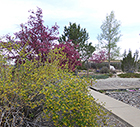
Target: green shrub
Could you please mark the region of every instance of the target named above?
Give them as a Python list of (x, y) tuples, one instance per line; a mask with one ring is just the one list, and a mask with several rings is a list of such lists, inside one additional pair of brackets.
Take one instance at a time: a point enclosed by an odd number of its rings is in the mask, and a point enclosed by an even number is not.
[(93, 77), (91, 78), (100, 79), (105, 79), (110, 77), (107, 75), (95, 75), (90, 77)]
[(107, 92), (104, 90), (99, 90), (100, 94), (101, 93)]
[(89, 70), (89, 72), (94, 72), (91, 70)]
[(140, 74), (136, 73), (126, 73), (124, 74), (119, 74), (118, 76), (122, 78), (140, 78)]
[[(105, 74), (101, 75), (89, 75), (89, 78), (92, 79), (105, 79), (111, 77), (109, 75)], [(81, 76), (81, 78), (88, 77), (85, 75), (83, 76)]]
[(136, 71), (137, 69), (137, 60), (136, 60), (138, 55), (137, 52), (138, 54), (137, 50), (134, 56), (132, 56), (132, 53), (130, 49), (129, 52), (126, 56), (126, 50), (123, 57), (123, 60), (121, 60), (121, 67), (123, 72), (127, 72), (127, 73)]
[[(61, 69), (60, 64), (60, 59), (66, 59), (65, 54), (58, 55), (58, 53), (55, 54), (53, 51), (48, 54), (48, 59), (43, 65), (39, 62), (35, 60), (33, 62), (27, 61), (19, 67), (15, 68), (14, 74), (12, 76), (13, 67), (9, 66), (6, 70), (0, 65), (1, 76), (0, 81), (0, 120), (1, 118), (0, 126), (37, 126), (35, 127), (44, 126), (48, 126), (47, 122), (53, 126), (59, 127), (60, 126), (75, 126), (86, 127), (84, 126), (93, 127), (100, 125), (96, 122), (103, 117), (103, 121), (105, 120), (104, 115), (106, 115), (105, 111), (97, 105), (93, 97), (90, 95), (88, 90), (89, 80), (85, 78), (81, 79), (77, 76), (74, 76), (72, 72), (69, 71), (65, 65), (65, 69)], [(49, 63), (50, 60), (54, 62)]]
[(108, 76), (111, 77), (114, 75), (111, 73), (109, 73)]
[(107, 67), (103, 67), (100, 69), (100, 73), (109, 73), (109, 69)]

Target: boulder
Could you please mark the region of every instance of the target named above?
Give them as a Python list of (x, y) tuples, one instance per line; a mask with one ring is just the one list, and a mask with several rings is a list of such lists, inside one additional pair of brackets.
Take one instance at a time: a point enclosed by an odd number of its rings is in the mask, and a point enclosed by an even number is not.
[(110, 66), (110, 70), (115, 71), (115, 67), (111, 65)]
[(110, 70), (114, 75), (116, 72), (115, 67), (111, 65), (110, 66)]

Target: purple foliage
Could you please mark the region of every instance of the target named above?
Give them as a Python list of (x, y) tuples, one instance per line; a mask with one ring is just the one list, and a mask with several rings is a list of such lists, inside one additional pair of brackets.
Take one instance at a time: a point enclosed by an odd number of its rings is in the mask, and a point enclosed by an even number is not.
[[(42, 12), (43, 11), (39, 8), (38, 7), (36, 12), (32, 11), (28, 11), (32, 13), (31, 14), (27, 23), (19, 25), (22, 27), (21, 31), (14, 33), (16, 41), (15, 41), (9, 36), (7, 36), (7, 40), (11, 41), (13, 46), (17, 44), (17, 43), (20, 44), (20, 48), (18, 50), (13, 48), (13, 50), (7, 54), (12, 54), (13, 55), (8, 58), (16, 59), (16, 62), (21, 62), (21, 59), (18, 52), (19, 52), (26, 46), (24, 53), (28, 53), (29, 54), (25, 57), (29, 60), (33, 60), (34, 58), (39, 59), (37, 55), (41, 53), (41, 61), (44, 62), (46, 59), (47, 55), (49, 51), (52, 47), (54, 45), (54, 41), (58, 39), (57, 35), (59, 34), (58, 29), (59, 28), (56, 23), (50, 30), (49, 28), (44, 26), (43, 23), (44, 22), (42, 18), (43, 18)], [(15, 53), (12, 53), (13, 52)]]
[[(55, 44), (55, 40), (56, 42), (58, 39), (58, 33), (59, 35), (58, 28), (59, 28), (57, 24), (56, 24), (49, 29), (48, 26), (46, 28), (43, 24), (44, 21), (43, 20), (42, 10), (39, 8), (38, 7), (36, 12), (30, 10), (31, 14), (27, 23), (23, 24), (20, 25), (22, 29), (18, 32), (14, 33), (15, 37), (15, 39), (12, 39), (12, 37), (8, 35), (6, 37), (7, 40), (8, 41), (3, 43), (6, 45), (5, 51), (7, 51), (6, 54), (8, 54), (8, 58), (17, 60), (15, 62), (15, 63), (19, 63), (21, 64), (25, 62), (25, 59), (32, 61), (35, 59), (40, 60), (41, 58), (41, 62), (45, 62), (47, 58), (48, 52), (49, 54), (50, 49), (56, 48), (60, 48), (64, 47), (63, 52), (66, 53), (67, 60), (63, 60), (61, 64), (61, 67), (63, 64), (63, 66), (67, 63), (70, 70), (74, 71), (77, 68), (75, 67), (81, 65), (80, 60), (80, 56), (78, 51), (76, 51), (75, 47), (79, 46), (78, 45), (74, 45), (70, 42), (67, 42), (59, 44)], [(20, 55), (21, 49), (23, 52), (23, 56)], [(18, 43), (19, 47), (17, 48), (15, 48)], [(8, 48), (12, 48), (12, 50), (8, 50)], [(8, 43), (7, 42), (10, 42), (10, 46)], [(24, 54), (27, 54), (25, 57)]]
[(56, 44), (54, 48), (59, 48), (57, 49), (62, 48), (64, 49), (62, 51), (66, 54), (66, 58), (68, 59), (62, 60), (61, 65), (66, 65), (64, 64), (68, 63), (68, 66), (70, 70), (74, 71), (76, 68), (76, 66), (81, 66), (80, 57), (80, 56), (79, 52), (75, 50), (75, 46), (71, 43), (70, 42), (66, 42), (64, 43)]

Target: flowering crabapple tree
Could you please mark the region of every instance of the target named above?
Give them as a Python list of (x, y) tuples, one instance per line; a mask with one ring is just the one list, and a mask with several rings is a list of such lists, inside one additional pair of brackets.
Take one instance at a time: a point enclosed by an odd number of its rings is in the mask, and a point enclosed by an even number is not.
[[(89, 59), (89, 60), (94, 62), (95, 63), (101, 63), (105, 61), (106, 59), (107, 61), (107, 57), (106, 52), (107, 51), (101, 50), (98, 52), (93, 54)], [(97, 70), (97, 67), (96, 68)]]

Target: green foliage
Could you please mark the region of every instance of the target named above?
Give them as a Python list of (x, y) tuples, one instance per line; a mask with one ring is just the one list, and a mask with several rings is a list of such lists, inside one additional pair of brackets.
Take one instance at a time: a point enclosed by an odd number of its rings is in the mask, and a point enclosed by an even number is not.
[(107, 91), (101, 90), (98, 91), (101, 93), (105, 93)]
[(68, 28), (66, 25), (64, 28), (64, 35), (61, 36), (63, 37), (60, 37), (59, 41), (62, 42), (63, 42), (67, 41), (72, 40), (72, 43), (76, 45), (79, 44), (80, 44), (80, 48), (79, 46), (80, 49), (83, 43), (84, 45), (85, 41), (87, 41), (89, 38), (89, 34), (87, 33), (85, 28), (83, 29), (82, 27), (82, 30), (79, 24), (77, 27), (76, 23), (73, 23), (73, 25), (70, 21)]
[[(93, 97), (89, 95), (89, 90), (87, 89), (89, 84), (89, 79), (83, 78), (82, 80), (79, 76), (74, 76), (73, 73), (68, 71), (68, 68), (65, 64), (65, 68), (62, 69), (60, 66), (61, 62), (61, 59), (66, 59), (66, 55), (62, 53), (58, 55), (59, 54), (55, 52), (61, 52), (61, 50), (53, 49), (56, 51), (50, 51), (47, 59), (42, 65), (41, 61), (36, 60), (30, 61), (25, 59), (26, 62), (16, 67), (10, 66), (8, 68), (4, 68), (0, 66), (1, 75), (0, 82), (0, 126), (37, 126), (35, 127), (44, 126), (49, 126), (46, 121), (53, 126), (81, 126), (86, 127), (84, 126), (93, 127), (100, 125), (96, 122), (103, 117), (102, 121), (105, 121), (104, 115), (106, 114), (99, 105), (97, 105)], [(14, 74), (12, 74), (13, 68), (14, 68)], [(1, 61), (1, 65), (3, 65), (3, 61)], [(22, 52), (21, 50), (21, 55), (23, 55)]]
[(92, 70), (89, 70), (89, 72), (92, 72)]
[[(89, 75), (89, 78), (92, 79), (105, 79), (110, 77), (111, 76), (107, 74), (104, 74), (100, 75)], [(84, 75), (85, 76), (81, 76), (81, 78), (88, 77)]]
[(102, 33), (100, 35), (99, 34), (97, 38), (99, 42), (100, 43), (96, 46), (99, 48), (103, 48), (107, 50), (108, 58), (109, 66), (110, 68), (110, 61), (111, 59), (115, 59), (117, 55), (117, 57), (118, 57), (120, 53), (119, 54), (120, 49), (121, 48), (117, 47), (117, 43), (120, 39), (121, 35), (119, 30), (120, 26), (120, 22), (115, 19), (115, 16), (113, 11), (111, 11), (110, 15), (108, 15), (107, 14), (106, 19), (103, 23), (100, 28), (101, 28)]
[(80, 23), (79, 25), (76, 25), (76, 23), (70, 23), (68, 27), (66, 25), (64, 28), (64, 35), (63, 33), (59, 40), (60, 43), (63, 43), (67, 41), (67, 42), (72, 41), (72, 42), (75, 46), (76, 50), (77, 48), (79, 53), (80, 53), (81, 59), (87, 60), (92, 54), (95, 50), (95, 47), (92, 46), (92, 43), (86, 43), (89, 38), (89, 34), (87, 33), (85, 27), (84, 29), (80, 27)]
[(108, 76), (111, 77), (114, 75), (111, 73), (109, 73)]
[(129, 72), (127, 73), (131, 72), (134, 72), (136, 70), (136, 66), (137, 62), (135, 58), (136, 57), (135, 54), (132, 58), (132, 53), (130, 49), (129, 52), (126, 56), (126, 51), (124, 52), (124, 56), (122, 61), (121, 62), (121, 67), (123, 72)]
[(100, 73), (109, 73), (109, 71), (108, 67), (103, 67), (100, 69)]
[(126, 73), (124, 74), (119, 74), (118, 76), (122, 78), (140, 78), (140, 74), (136, 73)]

